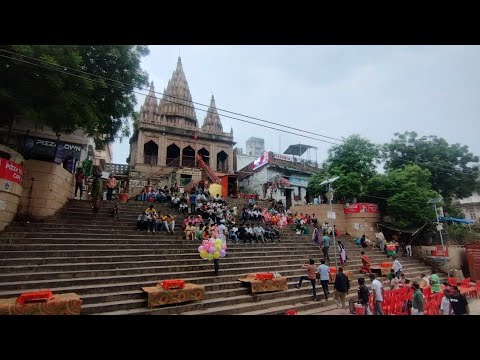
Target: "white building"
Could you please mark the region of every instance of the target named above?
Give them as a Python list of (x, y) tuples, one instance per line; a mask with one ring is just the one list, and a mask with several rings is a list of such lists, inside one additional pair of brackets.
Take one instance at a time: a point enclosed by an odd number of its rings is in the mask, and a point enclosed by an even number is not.
[(461, 210), (465, 214), (465, 218), (471, 220), (475, 221), (477, 224), (480, 223), (480, 195), (479, 191), (473, 191), (472, 196), (462, 199), (458, 199), (453, 202), (453, 206)]
[(305, 204), (305, 197), (308, 197), (306, 188), (308, 184), (308, 179), (316, 169), (294, 161), (293, 156), (282, 154), (278, 154), (271, 152), (264, 152), (260, 157), (243, 168), (238, 172), (239, 186), (254, 192), (259, 195), (259, 199), (270, 199), (281, 200), (287, 209), (294, 205)]

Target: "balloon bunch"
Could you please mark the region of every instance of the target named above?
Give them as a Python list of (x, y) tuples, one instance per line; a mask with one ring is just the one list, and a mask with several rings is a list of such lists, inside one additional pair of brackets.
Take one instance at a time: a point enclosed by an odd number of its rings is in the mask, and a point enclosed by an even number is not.
[(211, 238), (208, 240), (203, 240), (203, 244), (198, 247), (199, 254), (200, 253), (200, 258), (210, 260), (215, 259), (222, 258), (226, 256), (226, 252), (227, 246), (226, 244), (222, 244), (222, 239), (217, 239)]

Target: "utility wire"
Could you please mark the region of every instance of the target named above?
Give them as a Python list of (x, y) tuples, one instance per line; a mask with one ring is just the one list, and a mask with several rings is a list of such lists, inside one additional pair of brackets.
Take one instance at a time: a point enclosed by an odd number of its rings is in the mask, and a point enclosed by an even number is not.
[[(36, 61), (45, 63), (56, 67), (78, 72), (105, 80), (118, 83), (122, 85), (121, 88), (125, 85), (138, 88), (132, 84), (125, 83), (118, 80), (112, 79), (77, 69), (72, 68), (25, 55), (3, 49), (0, 49), (0, 51), (6, 53), (31, 59)], [(221, 111), (252, 119), (301, 132), (342, 142), (346, 140), (327, 136), (301, 129), (292, 127), (285, 125), (238, 113), (219, 108), (217, 108), (217, 111)], [(437, 165), (432, 165), (425, 161), (420, 160), (416, 157), (403, 154), (397, 159), (407, 162), (406, 158), (414, 159), (413, 163), (418, 163), (434, 169), (443, 170), (449, 172), (455, 172), (469, 176), (474, 176), (476, 175), (462, 170), (441, 167)], [(267, 128), (314, 140), (323, 142), (338, 146), (339, 144), (301, 134), (294, 133), (289, 131), (268, 126), (230, 116), (224, 114), (220, 114), (224, 117)], [(15, 58), (0, 54), (1, 57), (7, 58), (12, 60), (19, 61), (36, 66), (63, 73), (90, 81), (99, 82), (95, 80), (70, 73), (64, 70), (58, 70), (38, 64), (32, 63), (22, 59)], [(154, 93), (159, 94), (180, 100), (207, 107), (210, 107), (208, 105), (196, 102), (171, 95), (165, 94), (154, 90)], [(171, 100), (163, 99), (164, 101), (185, 106), (197, 110), (203, 111), (208, 113), (208, 110), (197, 108), (193, 106), (177, 102)], [(145, 96), (150, 96), (147, 94), (132, 90), (133, 93), (139, 94)], [(453, 176), (449, 174), (451, 176), (457, 179), (461, 179)], [(120, 88), (120, 86), (110, 85), (113, 86)], [(143, 90), (143, 88), (138, 89)]]
[[(300, 134), (266, 125), (256, 123), (251, 121), (230, 116), (222, 114), (222, 116), (228, 118), (251, 124), (274, 130), (279, 131), (284, 133), (288, 133), (293, 135), (318, 141), (327, 143), (338, 146), (340, 144), (316, 138), (302, 134)], [(8, 58), (9, 59), (26, 63), (35, 66), (48, 69), (54, 71), (62, 73), (93, 82), (100, 82), (97, 80), (91, 79), (75, 74), (70, 73), (66, 71), (58, 69), (55, 69), (21, 59), (14, 58), (4, 55), (0, 54), (0, 57)], [(193, 106), (187, 105), (171, 100), (163, 99), (165, 101), (181, 105), (205, 112), (209, 112), (210, 111), (198, 108)], [(145, 96), (149, 95), (138, 91), (132, 90), (133, 93), (139, 94)], [(121, 87), (116, 85), (110, 84), (111, 85), (106, 85), (115, 87), (119, 88)]]
[[(97, 77), (108, 81), (115, 82), (119, 83), (119, 84), (137, 88), (140, 90), (144, 90), (151, 91), (148, 89), (139, 88), (131, 84), (126, 83), (118, 80), (108, 78), (100, 75), (89, 73), (85, 71), (68, 67), (33, 57), (2, 49), (0, 49), (1, 52), (5, 52), (10, 54), (25, 57), (37, 61), (49, 64), (50, 65), (79, 72), (88, 75)], [(217, 107), (217, 111), (224, 112), (254, 120), (256, 120), (274, 125), (283, 127), (288, 128), (292, 130), (299, 131), (313, 135), (330, 139), (342, 142), (344, 140), (320, 134), (301, 129), (296, 128), (274, 122), (251, 116), (231, 111)], [(157, 91), (153, 91), (154, 93), (184, 101), (189, 102), (193, 104), (200, 105), (208, 108), (210, 106), (205, 104), (167, 94)], [(141, 94), (147, 96), (149, 95)], [(189, 107), (189, 105), (184, 105)]]

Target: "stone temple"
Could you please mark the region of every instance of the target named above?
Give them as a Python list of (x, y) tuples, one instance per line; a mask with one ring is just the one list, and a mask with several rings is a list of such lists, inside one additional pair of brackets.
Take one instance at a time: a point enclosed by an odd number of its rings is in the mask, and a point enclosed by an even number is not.
[[(215, 99), (212, 95), (202, 126), (199, 125), (193, 102), (180, 57), (179, 56), (176, 69), (163, 92), (162, 98), (158, 100), (152, 82), (144, 103), (141, 107), (138, 122), (138, 126), (130, 140), (130, 156), (127, 160), (130, 166), (130, 178), (149, 179), (152, 185), (159, 184), (172, 184), (176, 181), (180, 186), (204, 179), (198, 159), (198, 154), (219, 178), (233, 172), (233, 130), (224, 133), (221, 121), (216, 108)], [(197, 104), (198, 109), (204, 108)]]

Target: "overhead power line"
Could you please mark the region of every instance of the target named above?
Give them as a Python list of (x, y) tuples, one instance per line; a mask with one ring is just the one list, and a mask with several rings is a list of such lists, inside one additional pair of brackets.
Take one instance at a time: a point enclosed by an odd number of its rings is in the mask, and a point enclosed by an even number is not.
[[(59, 69), (44, 66), (21, 59), (0, 54), (0, 56), (9, 59), (22, 62), (39, 67), (44, 68), (98, 83), (99, 81), (67, 72), (66, 69), (102, 79), (111, 82), (120, 84), (121, 86), (111, 84), (106, 86), (122, 87), (126, 85), (135, 88), (139, 88), (131, 84), (126, 83), (115, 79), (111, 79), (100, 75), (90, 73), (83, 70), (75, 69), (69, 67), (15, 52), (10, 51), (0, 48), (0, 52), (2, 52), (30, 59), (53, 66)], [(305, 133), (345, 143), (345, 139), (340, 139), (293, 127), (247, 115), (219, 108), (216, 110), (271, 124), (293, 130), (302, 132), (301, 134), (295, 133), (290, 131), (269, 126), (238, 118), (223, 114), (221, 116), (235, 120), (267, 128), (301, 137), (310, 139), (338, 146), (340, 144), (320, 139), (305, 135)], [(410, 162), (424, 165), (433, 169), (443, 170), (449, 172), (455, 172), (469, 176), (475, 175), (462, 170), (441, 167), (437, 165), (431, 165), (427, 161), (421, 160), (416, 157), (407, 155), (402, 155), (402, 157), (397, 159), (406, 161), (405, 158), (414, 160)], [(156, 91), (154, 93), (167, 96), (176, 99), (207, 107), (208, 105)], [(162, 99), (170, 103), (179, 104), (196, 110), (203, 111), (208, 113), (208, 110), (201, 109), (190, 105), (186, 105), (172, 100)], [(150, 95), (138, 91), (132, 90), (133, 93), (139, 94), (145, 96)], [(453, 175), (448, 174), (453, 177), (459, 179)], [(143, 88), (138, 89), (143, 90)]]
[[(259, 126), (270, 129), (276, 130), (284, 133), (288, 133), (293, 135), (318, 141), (328, 143), (334, 145), (340, 145), (340, 144), (321, 139), (316, 138), (302, 134), (295, 133), (287, 130), (275, 128), (275, 127), (265, 125), (256, 123), (255, 122), (226, 115), (222, 114), (222, 116), (228, 118), (251, 124)], [(70, 73), (64, 70), (59, 69), (55, 69), (45, 66), (27, 61), (28, 60), (18, 59), (0, 54), (0, 57), (8, 58), (9, 59), (26, 63), (35, 66), (48, 69), (54, 71), (62, 73), (93, 82), (99, 82), (98, 80), (92, 79), (79, 75)], [(202, 109), (174, 101), (165, 99), (165, 101), (176, 104), (179, 104), (190, 108), (208, 113), (208, 110)], [(149, 95), (138, 91), (132, 90), (133, 93), (139, 94), (145, 96)], [(120, 85), (106, 84), (109, 86), (120, 88)]]
[[(149, 91), (149, 89), (145, 89), (136, 87), (132, 84), (125, 83), (115, 79), (111, 79), (97, 74), (92, 74), (82, 70), (76, 69), (33, 57), (2, 49), (0, 49), (1, 52), (5, 52), (10, 54), (28, 58), (36, 61), (44, 63), (61, 68), (70, 70), (82, 73), (91, 76), (97, 77), (108, 81), (115, 82), (120, 84), (138, 88), (139, 90), (145, 90)], [(320, 134), (301, 129), (296, 128), (274, 122), (251, 116), (231, 111), (217, 107), (217, 111), (219, 111), (255, 120), (286, 128), (293, 130), (298, 131), (325, 138), (342, 142), (344, 140)], [(154, 93), (171, 97), (178, 100), (187, 101), (193, 104), (204, 106), (208, 108), (210, 106), (205, 104), (163, 93), (158, 91), (153, 91)]]

